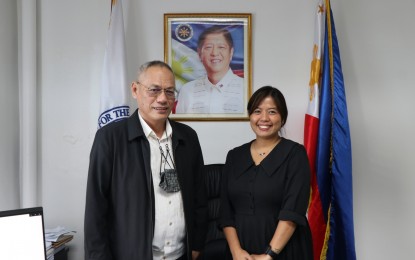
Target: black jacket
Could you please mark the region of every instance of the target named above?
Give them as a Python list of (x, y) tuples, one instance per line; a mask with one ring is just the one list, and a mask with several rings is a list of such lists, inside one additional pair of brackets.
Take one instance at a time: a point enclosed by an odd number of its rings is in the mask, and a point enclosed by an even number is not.
[[(91, 151), (87, 186), (84, 230), (85, 236), (85, 260), (152, 260), (152, 245), (155, 213), (154, 208), (154, 194), (152, 180), (149, 143), (144, 133), (136, 110), (129, 118), (106, 126), (97, 131)], [(172, 121), (170, 122), (173, 131), (172, 140), (175, 162), (182, 194), (187, 235), (187, 255), (191, 257), (191, 250), (201, 251), (204, 243), (207, 225), (207, 201), (202, 178), (203, 157), (196, 132), (186, 125)]]

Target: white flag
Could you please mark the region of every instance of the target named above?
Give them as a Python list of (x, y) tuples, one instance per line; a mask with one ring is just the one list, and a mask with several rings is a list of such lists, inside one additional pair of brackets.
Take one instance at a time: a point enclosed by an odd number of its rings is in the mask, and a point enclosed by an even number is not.
[(122, 0), (112, 0), (111, 14), (108, 35), (107, 46), (104, 59), (101, 90), (100, 115), (98, 121), (98, 129), (110, 123), (129, 116), (129, 107), (128, 103), (129, 91), (126, 78), (126, 61), (125, 40), (123, 16), (122, 4)]

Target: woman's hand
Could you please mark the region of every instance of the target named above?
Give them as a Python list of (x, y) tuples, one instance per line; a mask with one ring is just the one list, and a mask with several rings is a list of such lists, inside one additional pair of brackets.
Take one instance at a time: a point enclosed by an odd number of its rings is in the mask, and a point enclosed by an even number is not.
[(236, 229), (233, 227), (224, 227), (223, 230), (230, 249), (232, 256), (233, 260), (254, 260), (254, 258), (246, 251), (241, 247), (237, 234)]
[(260, 255), (252, 255), (253, 259), (256, 260), (273, 260), (272, 257), (266, 254), (262, 254)]
[(241, 249), (236, 252), (232, 254), (232, 256), (233, 260), (255, 260), (255, 258), (246, 251), (242, 249)]

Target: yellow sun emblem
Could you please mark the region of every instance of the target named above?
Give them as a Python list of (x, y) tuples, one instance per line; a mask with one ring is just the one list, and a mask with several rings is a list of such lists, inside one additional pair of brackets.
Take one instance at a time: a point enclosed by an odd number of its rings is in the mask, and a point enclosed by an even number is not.
[(185, 55), (177, 57), (175, 50), (172, 50), (172, 59), (171, 66), (176, 76), (176, 79), (178, 79), (184, 83), (187, 81), (184, 78), (184, 74), (192, 74), (194, 70), (193, 69), (193, 68), (184, 64), (189, 60), (188, 56), (185, 56)]
[(321, 60), (317, 58), (318, 47), (315, 43), (314, 45), (313, 50), (313, 59), (311, 63), (310, 82), (309, 80), (310, 92), (310, 102), (313, 98), (313, 94), (314, 94), (313, 88), (316, 83), (319, 83), (320, 78), (321, 66)]

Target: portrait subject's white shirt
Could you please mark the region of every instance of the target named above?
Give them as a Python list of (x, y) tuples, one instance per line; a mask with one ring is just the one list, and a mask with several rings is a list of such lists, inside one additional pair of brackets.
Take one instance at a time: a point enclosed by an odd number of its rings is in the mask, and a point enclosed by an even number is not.
[[(166, 129), (163, 134), (162, 138), (158, 138), (154, 132), (139, 114), (139, 119), (150, 145), (150, 149), (151, 167), (155, 200), (155, 216), (153, 244), (153, 260), (160, 259), (175, 260), (181, 257), (185, 252), (185, 242), (186, 230), (184, 216), (184, 212), (181, 192), (167, 193), (159, 186), (160, 180), (160, 165), (168, 167), (174, 163), (170, 160), (174, 158), (172, 146), (172, 128), (167, 119), (166, 124)], [(161, 155), (160, 148), (161, 146), (165, 155), (167, 155), (166, 144), (168, 145), (171, 158), (167, 157), (170, 163), (166, 164)]]
[(223, 114), (242, 113), (245, 111), (244, 102), (244, 79), (234, 74), (230, 68), (226, 75), (215, 85), (210, 82), (207, 76), (191, 81), (182, 86), (178, 95), (177, 101), (176, 114), (185, 113), (190, 113)]

